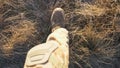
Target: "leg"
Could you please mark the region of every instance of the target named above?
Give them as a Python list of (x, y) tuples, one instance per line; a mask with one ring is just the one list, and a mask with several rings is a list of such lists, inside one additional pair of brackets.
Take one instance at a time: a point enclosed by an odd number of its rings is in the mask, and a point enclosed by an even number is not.
[[(69, 60), (69, 48), (68, 43), (69, 39), (68, 36), (68, 32), (64, 27), (63, 29), (64, 25), (64, 13), (63, 9), (59, 8), (56, 8), (53, 12), (51, 19), (52, 27), (52, 33), (49, 35), (45, 44), (38, 45), (34, 47), (31, 49), (30, 50), (27, 55), (25, 64), (24, 68), (68, 68)], [(33, 56), (33, 54), (39, 56), (40, 56), (37, 52), (43, 53), (43, 51), (46, 49), (42, 49), (42, 51), (41, 50), (41, 46), (45, 46), (46, 48), (50, 45), (53, 46), (57, 46), (57, 48), (53, 51), (52, 52), (50, 55), (50, 56), (47, 62), (43, 64), (38, 63), (36, 64), (37, 63), (33, 64), (31, 63), (30, 65), (28, 62), (29, 62), (30, 59), (27, 57)], [(35, 60), (39, 59), (37, 60), (39, 60), (40, 57), (36, 57)], [(26, 65), (26, 63), (28, 63), (29, 66)], [(57, 45), (52, 45), (55, 44)], [(46, 52), (45, 53), (46, 55)]]
[(64, 10), (60, 8), (56, 8), (53, 12), (51, 18), (52, 28), (52, 32), (48, 37), (46, 42), (48, 42), (52, 40), (53, 40), (59, 44), (59, 47), (54, 51), (50, 57), (49, 63), (50, 62), (53, 66), (53, 68), (68, 68), (69, 62), (69, 48), (68, 44), (69, 40), (68, 35), (68, 30), (64, 28), (64, 26), (65, 20), (64, 22), (65, 19)]
[(46, 42), (48, 42), (52, 40), (53, 40), (59, 44), (59, 47), (54, 51), (50, 57), (49, 62), (50, 63), (52, 64), (53, 68), (68, 68), (69, 62), (69, 49), (68, 42), (69, 40), (68, 35), (68, 31), (64, 28), (59, 28), (57, 29), (52, 33), (49, 35)]

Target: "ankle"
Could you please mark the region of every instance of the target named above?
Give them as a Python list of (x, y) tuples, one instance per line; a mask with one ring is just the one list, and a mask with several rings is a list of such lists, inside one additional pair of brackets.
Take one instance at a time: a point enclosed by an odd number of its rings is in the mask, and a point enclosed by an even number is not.
[(56, 29), (63, 28), (60, 26), (54, 26), (56, 27), (52, 27), (52, 31), (53, 33)]

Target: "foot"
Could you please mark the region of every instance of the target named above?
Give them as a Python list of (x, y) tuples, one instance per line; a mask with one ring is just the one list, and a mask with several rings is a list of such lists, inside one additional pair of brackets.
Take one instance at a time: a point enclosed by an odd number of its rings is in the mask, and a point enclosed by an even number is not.
[(57, 29), (58, 28), (64, 27), (65, 18), (64, 11), (62, 8), (56, 8), (55, 10), (54, 8), (51, 18), (52, 30), (53, 31)]

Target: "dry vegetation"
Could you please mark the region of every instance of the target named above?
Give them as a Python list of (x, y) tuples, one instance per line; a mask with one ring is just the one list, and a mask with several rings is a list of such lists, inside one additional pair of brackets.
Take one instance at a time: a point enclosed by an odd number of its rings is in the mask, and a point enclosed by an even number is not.
[(47, 37), (50, 32), (50, 26), (51, 28), (50, 22), (50, 18), (52, 11), (55, 7), (61, 7), (65, 10), (66, 16), (66, 27), (69, 31), (70, 35), (70, 44), (69, 42), (70, 48), (70, 68), (120, 68), (120, 64), (119, 66), (120, 60), (120, 10), (120, 1), (118, 0), (81, 0), (81, 3), (80, 0), (0, 0), (0, 68), (23, 68), (23, 66), (26, 54), (29, 49), (38, 44), (45, 42), (45, 41)]

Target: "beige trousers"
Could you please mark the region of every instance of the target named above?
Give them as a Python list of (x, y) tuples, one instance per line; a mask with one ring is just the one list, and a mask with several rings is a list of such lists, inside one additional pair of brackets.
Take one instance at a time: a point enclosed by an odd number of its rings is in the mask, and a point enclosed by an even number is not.
[[(25, 60), (24, 68), (68, 68), (69, 62), (69, 48), (68, 44), (69, 40), (68, 35), (68, 31), (64, 28), (59, 28), (57, 29), (50, 34), (47, 39), (45, 43), (37, 45), (28, 51), (28, 53), (26, 57), (26, 62)], [(44, 60), (40, 60), (43, 59), (43, 57), (46, 57), (44, 56), (49, 56), (48, 58), (44, 58), (45, 59)], [(29, 57), (34, 55), (35, 57), (37, 54), (37, 57), (31, 58)], [(32, 62), (28, 62), (31, 60), (34, 59), (34, 61)], [(55, 50), (52, 51), (52, 49), (53, 49)], [(50, 52), (51, 51), (51, 54)]]

